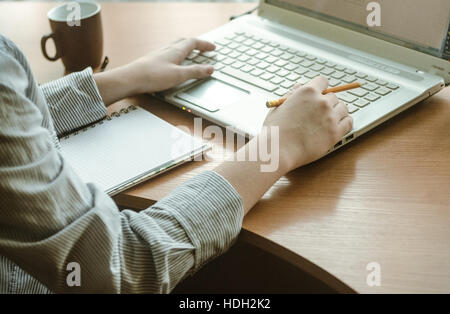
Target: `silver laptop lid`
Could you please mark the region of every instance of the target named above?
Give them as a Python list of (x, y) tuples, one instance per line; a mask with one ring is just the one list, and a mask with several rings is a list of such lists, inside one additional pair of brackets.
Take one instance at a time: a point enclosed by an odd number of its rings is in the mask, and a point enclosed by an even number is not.
[[(380, 0), (376, 1), (366, 0), (262, 0), (263, 7), (271, 7), (297, 13), (342, 27), (406, 48), (432, 56), (442, 61), (437, 61), (439, 67), (446, 66), (441, 73), (448, 75), (447, 70), (450, 63), (441, 63), (450, 59), (450, 0), (431, 0), (427, 1), (419, 0), (398, 1), (392, 0)], [(433, 63), (427, 62), (426, 66), (432, 67)], [(416, 57), (414, 62), (408, 62), (418, 64)]]

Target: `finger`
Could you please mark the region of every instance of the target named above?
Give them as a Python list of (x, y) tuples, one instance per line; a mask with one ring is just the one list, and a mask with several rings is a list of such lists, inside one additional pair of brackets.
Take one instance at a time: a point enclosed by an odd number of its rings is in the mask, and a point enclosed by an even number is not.
[(323, 97), (327, 99), (327, 101), (331, 104), (333, 108), (338, 104), (340, 100), (337, 98), (336, 94), (332, 93), (330, 93), (323, 96)]
[(303, 85), (299, 83), (295, 83), (295, 84), (292, 89), (293, 90), (297, 89), (303, 86)]
[(195, 49), (202, 51), (211, 51), (215, 50), (216, 47), (215, 44), (212, 43), (208, 41), (197, 39), (196, 40), (196, 45)]
[(340, 121), (345, 118), (345, 117), (349, 115), (347, 106), (344, 102), (340, 101), (339, 101), (337, 105), (334, 108), (335, 113), (337, 114), (338, 120), (339, 121)]
[(182, 73), (182, 77), (183, 81), (185, 81), (191, 79), (200, 79), (209, 77), (213, 72), (215, 68), (211, 65), (207, 65), (195, 64), (197, 65), (184, 66), (180, 66)]
[[(187, 40), (186, 38), (182, 37), (173, 41), (168, 44), (164, 45), (161, 49), (165, 50), (172, 49), (175, 47), (178, 47), (179, 49), (180, 43), (181, 43)], [(183, 52), (184, 54), (184, 50), (182, 50)]]
[(338, 123), (338, 128), (340, 133), (340, 137), (342, 137), (344, 136), (352, 130), (353, 126), (353, 118), (349, 115), (348, 115)]
[(195, 38), (190, 38), (182, 40), (174, 45), (182, 50), (186, 56), (190, 54), (193, 50), (206, 51), (210, 51), (215, 49), (215, 45), (207, 41), (202, 40)]
[(293, 94), (295, 90), (296, 90), (302, 86), (302, 84), (298, 83), (296, 83), (288, 93), (286, 93), (284, 97), (288, 98), (289, 97)]
[(326, 77), (322, 76), (318, 76), (305, 85), (303, 86), (311, 86), (317, 89), (321, 92), (322, 92), (328, 88), (328, 80)]
[(173, 45), (185, 40), (187, 39), (183, 37), (182, 38), (178, 38), (178, 39), (172, 42), (171, 41), (171, 45)]
[(282, 97), (287, 98), (288, 98), (293, 94), (293, 90), (291, 90)]

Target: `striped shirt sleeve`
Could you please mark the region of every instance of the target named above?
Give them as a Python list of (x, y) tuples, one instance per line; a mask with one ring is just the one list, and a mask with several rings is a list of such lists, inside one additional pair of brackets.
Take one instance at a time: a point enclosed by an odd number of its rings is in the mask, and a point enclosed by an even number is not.
[[(206, 172), (183, 185), (153, 206), (153, 209), (164, 209), (172, 214), (177, 220), (189, 236), (190, 240), (195, 247), (201, 248), (195, 253), (194, 266), (194, 271), (198, 269), (211, 259), (225, 252), (228, 248), (229, 244), (233, 242), (236, 236), (240, 232), (243, 216), (243, 209), (240, 197), (228, 181), (218, 174), (212, 171)], [(186, 209), (191, 207), (191, 211)]]
[[(83, 182), (61, 155), (55, 145), (49, 130), (52, 125), (48, 106), (32, 77), (27, 63), (14, 45), (0, 37), (0, 257), (0, 293), (46, 293), (50, 292), (77, 293), (168, 293), (185, 277), (195, 272), (207, 262), (226, 251), (236, 238), (242, 225), (243, 207), (241, 198), (231, 185), (217, 173), (209, 171), (192, 178), (153, 206), (141, 212), (129, 210), (119, 211), (113, 200), (96, 184)], [(72, 285), (69, 279), (70, 265), (78, 265), (81, 282)]]
[(51, 115), (56, 132), (59, 136), (66, 134), (105, 117), (106, 113), (106, 108), (103, 102), (93, 77), (93, 70), (89, 67), (80, 72), (75, 72), (54, 81), (41, 85), (40, 87), (48, 104), (49, 111)]

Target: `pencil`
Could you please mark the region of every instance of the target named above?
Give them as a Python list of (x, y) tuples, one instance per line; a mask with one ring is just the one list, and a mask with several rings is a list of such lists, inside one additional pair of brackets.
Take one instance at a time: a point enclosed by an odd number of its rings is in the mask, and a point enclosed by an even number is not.
[[(324, 95), (333, 92), (335, 93), (353, 89), (357, 88), (361, 86), (361, 84), (357, 82), (347, 84), (330, 88), (325, 90), (322, 94)], [(283, 98), (275, 100), (267, 101), (266, 104), (267, 107), (270, 108), (278, 107), (279, 106), (285, 102), (287, 98), (283, 96)]]

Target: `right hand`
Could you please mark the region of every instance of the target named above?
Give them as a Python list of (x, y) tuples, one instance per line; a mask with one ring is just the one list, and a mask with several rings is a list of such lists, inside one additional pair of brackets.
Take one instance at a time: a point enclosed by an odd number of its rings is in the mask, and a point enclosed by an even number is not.
[(320, 75), (307, 84), (301, 87), (297, 85), (288, 96), (287, 100), (279, 107), (272, 110), (265, 119), (264, 126), (279, 126), (279, 144), (280, 162), (287, 172), (318, 159), (327, 153), (335, 144), (341, 140), (343, 136), (352, 130), (353, 124), (353, 119), (349, 114), (346, 104), (339, 100), (335, 94), (331, 93), (324, 95), (322, 93), (328, 86), (328, 80)]

